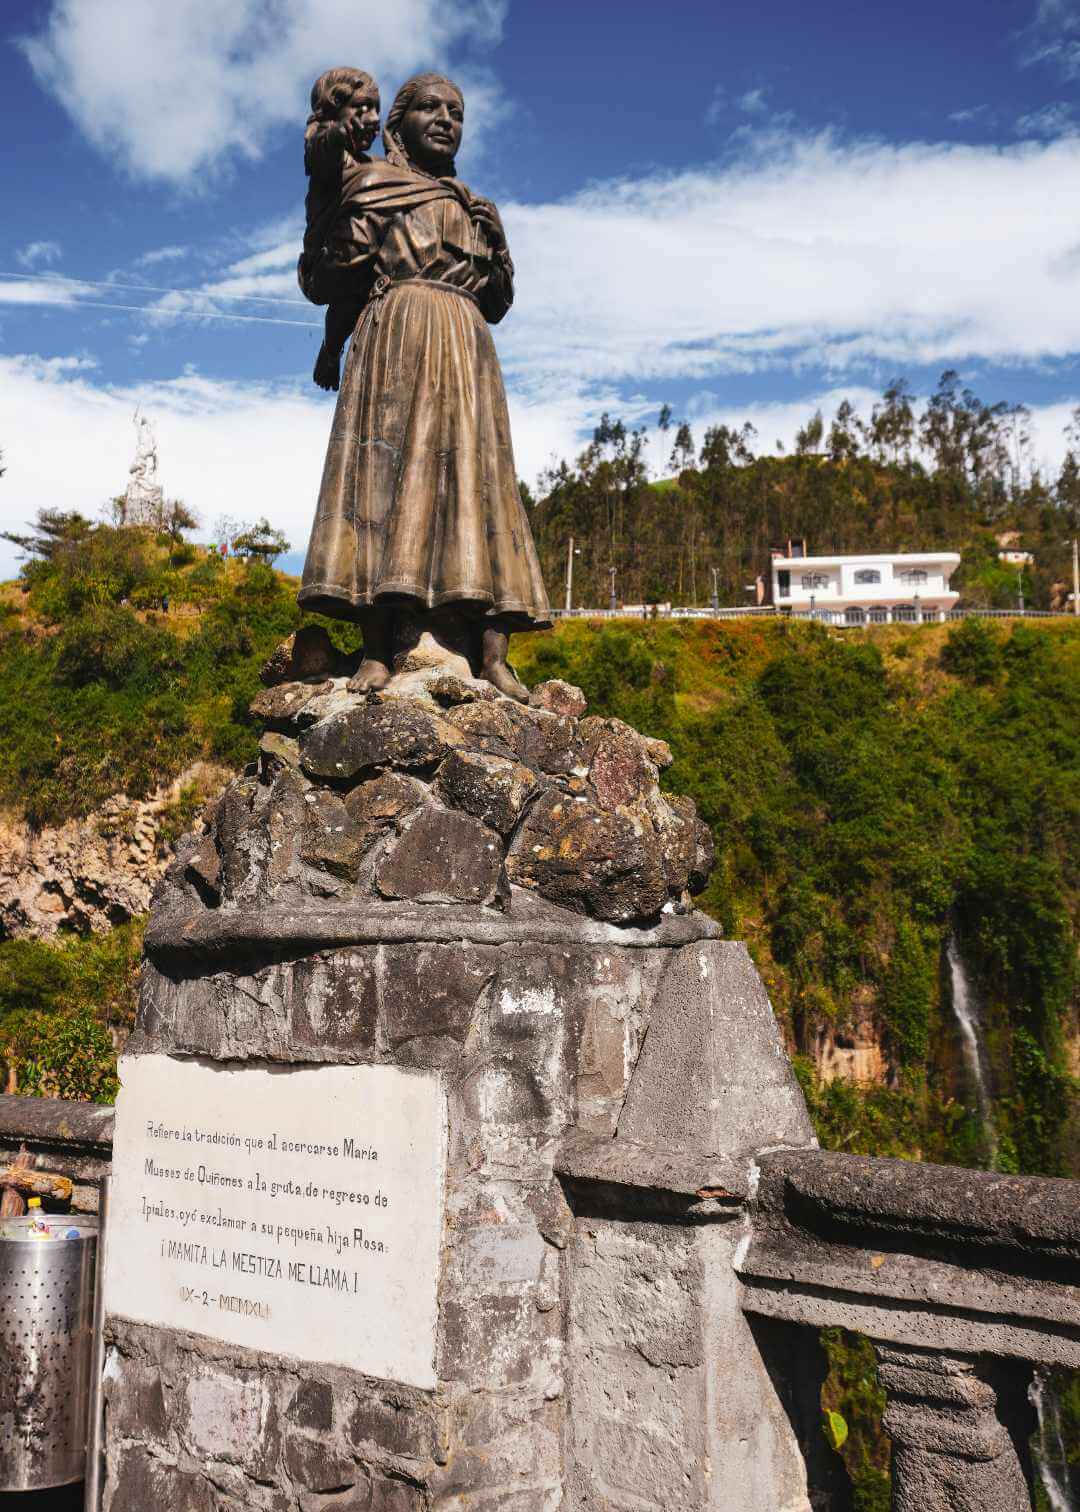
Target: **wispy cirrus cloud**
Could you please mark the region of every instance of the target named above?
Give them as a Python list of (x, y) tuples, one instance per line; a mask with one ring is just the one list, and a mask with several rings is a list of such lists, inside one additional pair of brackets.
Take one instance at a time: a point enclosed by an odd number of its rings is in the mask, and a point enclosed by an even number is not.
[(190, 256), (191, 249), (187, 246), (173, 244), (148, 250), (135, 259), (134, 266), (144, 268), (177, 262)]
[[(396, 0), (392, 6), (363, 0), (345, 7), (339, 0), (291, 0), (286, 7), (274, 0), (186, 0), (181, 4), (148, 3), (144, 0), (48, 0), (44, 26), (19, 42), (40, 85), (57, 99), (96, 147), (113, 155), (133, 176), (199, 188), (201, 175), (219, 173), (230, 164), (258, 159), (269, 134), (286, 123), (303, 124), (310, 84), (331, 59), (350, 59), (392, 87), (421, 64), (446, 63), (463, 49), (486, 46), (499, 40), (506, 0)], [(495, 102), (489, 77), (476, 71), (470, 113), (474, 123), (493, 118)]]
[(739, 117), (763, 118), (771, 115), (774, 121), (792, 123), (795, 117), (789, 112), (780, 110), (770, 103), (771, 87), (764, 84), (738, 91), (732, 91), (721, 83), (715, 89), (705, 114), (706, 124), (713, 127), (736, 123)]
[(1080, 133), (1080, 126), (1077, 121), (1073, 106), (1067, 102), (1057, 100), (1018, 117), (1015, 128), (1017, 135), (1026, 138), (1038, 138), (1048, 140)]
[(1080, 77), (1080, 4), (1075, 0), (1038, 0), (1034, 19), (1020, 34), (1020, 60), (1023, 66), (1047, 65), (1054, 67), (1065, 79), (1074, 80)]
[(34, 240), (15, 252), (16, 260), (24, 267), (30, 269), (53, 264), (62, 258), (62, 248), (60, 243), (54, 240)]
[(960, 125), (979, 124), (983, 126), (990, 126), (997, 120), (997, 112), (988, 104), (982, 103), (974, 106), (961, 108), (949, 113), (946, 118), (951, 124)]

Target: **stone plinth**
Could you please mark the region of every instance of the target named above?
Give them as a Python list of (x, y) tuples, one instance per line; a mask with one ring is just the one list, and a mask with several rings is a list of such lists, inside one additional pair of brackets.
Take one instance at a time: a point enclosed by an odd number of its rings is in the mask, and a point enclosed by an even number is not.
[(268, 729), (258, 767), (236, 781), (173, 867), (155, 902), (133, 1054), (193, 1058), (232, 1068), (392, 1067), (436, 1077), (446, 1097), (446, 1180), (430, 1390), (190, 1332), (110, 1317), (106, 1512), (224, 1508), (298, 1512), (476, 1509), (809, 1508), (799, 1449), (739, 1308), (732, 1257), (742, 1244), (759, 1149), (810, 1143), (810, 1128), (765, 996), (745, 950), (690, 907), (689, 891), (708, 877), (709, 849), (691, 804), (662, 796), (656, 776), (667, 749), (612, 721), (587, 720), (578, 690), (548, 684), (528, 710), (440, 674), (422, 698), (361, 700), (316, 670), (311, 680), (272, 685), (257, 703)]

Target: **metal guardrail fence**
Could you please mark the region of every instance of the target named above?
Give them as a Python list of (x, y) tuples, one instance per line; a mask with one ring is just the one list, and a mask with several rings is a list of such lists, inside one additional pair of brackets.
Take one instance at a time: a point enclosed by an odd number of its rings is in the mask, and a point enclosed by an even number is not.
[(1047, 610), (974, 608), (942, 611), (911, 611), (897, 616), (884, 609), (869, 609), (858, 619), (848, 619), (845, 609), (781, 610), (772, 605), (761, 606), (705, 608), (688, 606), (659, 608), (656, 614), (643, 612), (640, 606), (600, 609), (552, 609), (552, 616), (557, 619), (697, 619), (772, 618), (806, 620), (847, 628), (864, 628), (868, 625), (891, 623), (920, 624), (940, 623), (974, 617), (1005, 619), (1040, 618), (1062, 620), (1075, 617), (1070, 610), (1052, 611)]

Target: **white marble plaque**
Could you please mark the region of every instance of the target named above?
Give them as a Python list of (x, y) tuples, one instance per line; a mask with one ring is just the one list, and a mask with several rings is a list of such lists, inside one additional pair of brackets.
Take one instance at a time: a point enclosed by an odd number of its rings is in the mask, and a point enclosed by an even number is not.
[(439, 1075), (387, 1066), (239, 1067), (150, 1055), (121, 1060), (106, 1259), (105, 1303), (111, 1315), (348, 1368), (426, 1389), (435, 1386), (436, 1294), (443, 1219), (446, 1148), (446, 1098)]

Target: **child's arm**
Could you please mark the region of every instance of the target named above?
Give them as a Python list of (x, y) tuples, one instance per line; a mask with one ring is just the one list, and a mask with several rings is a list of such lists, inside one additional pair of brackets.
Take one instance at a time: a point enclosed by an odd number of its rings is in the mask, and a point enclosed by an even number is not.
[(305, 136), (305, 169), (308, 175), (316, 178), (325, 177), (340, 172), (343, 155), (351, 145), (348, 124), (339, 120), (310, 126)]

